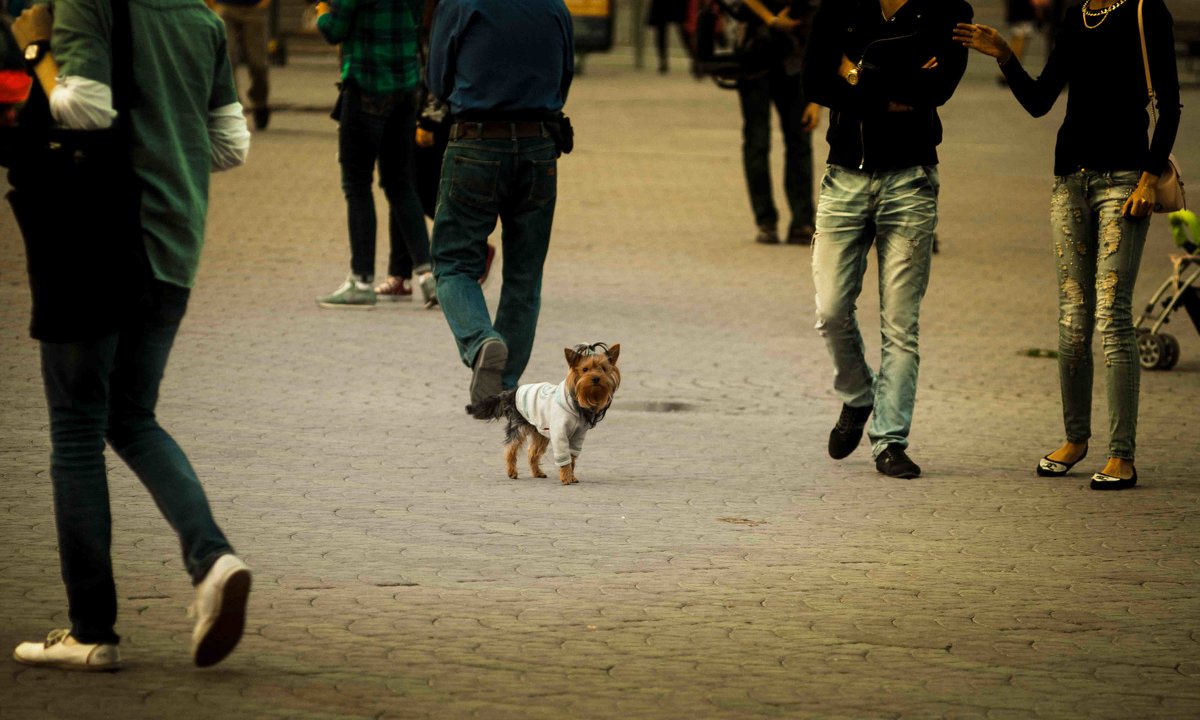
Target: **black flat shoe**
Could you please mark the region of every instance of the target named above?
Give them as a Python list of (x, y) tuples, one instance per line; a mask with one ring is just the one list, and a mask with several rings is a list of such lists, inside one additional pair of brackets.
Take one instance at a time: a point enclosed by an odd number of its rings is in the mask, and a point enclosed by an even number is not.
[(1131, 488), (1135, 486), (1137, 482), (1137, 472), (1135, 468), (1132, 477), (1125, 479), (1103, 473), (1097, 473), (1093, 475), (1090, 484), (1090, 488), (1094, 490), (1118, 490)]
[(1067, 463), (1050, 460), (1048, 455), (1039, 460), (1036, 472), (1038, 476), (1049, 477), (1058, 477), (1066, 475), (1072, 468), (1087, 456), (1087, 447), (1084, 452), (1074, 463)]

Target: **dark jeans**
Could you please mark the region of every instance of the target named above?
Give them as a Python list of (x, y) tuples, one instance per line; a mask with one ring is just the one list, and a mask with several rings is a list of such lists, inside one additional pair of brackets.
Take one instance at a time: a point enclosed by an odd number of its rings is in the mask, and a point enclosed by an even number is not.
[[(377, 224), (372, 184), (375, 167), (378, 162), (379, 182), (389, 203), (389, 233), (392, 249), (388, 273), (408, 278), (414, 268), (420, 273), (429, 270), (429, 237), (415, 184), (414, 147), (417, 108), (415, 91), (383, 96), (366, 95), (351, 82), (343, 90), (339, 134), (339, 153), (342, 172), (342, 184), (347, 203), (352, 272), (369, 282), (374, 276), (374, 271)], [(407, 258), (396, 250), (402, 243), (407, 249)]]
[(791, 216), (790, 231), (798, 231), (802, 226), (814, 226), (811, 134), (802, 129), (803, 112), (807, 104), (799, 75), (789, 76), (780, 68), (761, 78), (743, 79), (738, 82), (738, 91), (743, 121), (743, 161), (748, 190), (756, 224), (760, 226), (777, 226), (779, 214), (773, 199), (770, 169), (770, 110), (772, 103), (778, 112), (785, 145), (784, 185)]
[[(482, 343), (489, 338), (501, 338), (508, 346), (508, 360), (501, 379), (505, 388), (515, 388), (530, 358), (539, 313), (543, 266), (547, 254), (556, 200), (557, 151), (550, 138), (451, 141), (445, 154), (432, 242), (433, 265), (439, 299), (464, 363), (470, 368)], [(493, 325), (478, 278), (482, 276), (486, 258), (486, 242), (498, 219), (502, 222), (503, 285)]]
[(184, 453), (156, 421), (155, 408), (165, 366), (188, 299), (188, 290), (156, 282), (152, 289), (152, 299), (139, 309), (138, 316), (116, 333), (86, 342), (41, 344), (42, 371), (49, 410), (52, 452), (51, 472), (62, 575), (66, 586), (73, 636), (83, 643), (115, 643), (116, 595), (110, 554), (111, 520), (104, 452), (105, 439), (144, 484), (181, 541), (185, 565), (194, 582), (199, 582), (219, 556), (233, 551), (215, 523), (203, 489)]

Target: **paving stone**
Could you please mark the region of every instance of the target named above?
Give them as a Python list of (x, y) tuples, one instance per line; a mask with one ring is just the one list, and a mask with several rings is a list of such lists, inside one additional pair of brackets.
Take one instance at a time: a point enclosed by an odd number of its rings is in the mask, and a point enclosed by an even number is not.
[[(1054, 271), (1045, 221), (1056, 119), (1028, 119), (979, 57), (943, 114), (941, 250), (923, 311), (921, 380), (911, 447), (926, 476), (901, 483), (877, 475), (865, 446), (842, 462), (829, 461), (823, 445), (838, 410), (825, 346), (814, 330), (809, 248), (756, 246), (741, 176), (737, 97), (678, 75), (636, 73), (621, 55), (593, 59), (571, 93), (579, 149), (564, 159), (539, 332), (527, 380), (558, 380), (564, 372), (561, 348), (585, 341), (621, 342), (624, 383), (607, 421), (589, 435), (576, 486), (503, 474), (500, 428), (464, 416), (468, 377), (440, 313), (402, 302), (367, 313), (323, 312), (313, 301), (344, 278), (348, 256), (333, 123), (318, 113), (281, 110), (255, 139), (247, 167), (214, 177), (205, 261), (165, 379), (160, 415), (199, 471), (219, 522), (256, 573), (245, 639), (225, 664), (203, 672), (190, 666), (189, 584), (176, 540), (135, 477), (109, 457), (124, 672), (85, 677), (9, 663), (0, 675), (0, 718), (656, 718), (1176, 718), (1200, 715), (1200, 496), (1191, 480), (1200, 457), (1192, 399), (1200, 392), (1200, 342), (1182, 318), (1173, 328), (1183, 352), (1175, 370), (1142, 374), (1138, 489), (1104, 495), (1085, 488), (1107, 441), (1103, 380), (1095, 384), (1096, 434), (1085, 470), (1060, 480), (1034, 477), (1034, 462), (1061, 438), (1055, 363), (1017, 352), (1056, 346)], [(0, 209), (0, 606), (0, 649), (66, 624), (50, 498), (47, 421), (35, 345), (29, 338), (23, 253), (10, 212)], [(334, 60), (299, 56), (272, 74), (274, 97), (298, 107), (330, 101)], [(1135, 300), (1140, 303), (1169, 272), (1170, 239), (1160, 217), (1151, 226)], [(869, 357), (878, 357), (876, 278), (869, 269), (859, 309)], [(1200, 123), (1186, 109), (1177, 150), (1200, 147)], [(484, 294), (495, 306), (503, 260)], [(1184, 107), (1200, 105), (1195, 87), (1184, 89)]]

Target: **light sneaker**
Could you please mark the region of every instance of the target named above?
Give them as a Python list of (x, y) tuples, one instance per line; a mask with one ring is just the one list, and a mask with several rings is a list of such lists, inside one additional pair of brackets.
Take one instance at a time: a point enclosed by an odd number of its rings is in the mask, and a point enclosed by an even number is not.
[(507, 361), (508, 349), (504, 342), (496, 338), (489, 338), (482, 343), (474, 362), (472, 380), (469, 389), (470, 400), (473, 405), (484, 399), (497, 395), (503, 390), (502, 381), (502, 374)]
[(251, 573), (247, 565), (233, 554), (226, 554), (218, 558), (205, 577), (196, 587), (196, 599), (189, 609), (189, 615), (196, 619), (192, 640), (192, 651), (194, 662), (198, 667), (207, 667), (219, 662), (231, 653), (238, 643), (244, 631), (246, 606), (251, 584)]
[(413, 286), (411, 281), (407, 278), (395, 276), (389, 276), (385, 281), (374, 288), (374, 291), (378, 300), (395, 301), (407, 300), (412, 300), (413, 294)]
[(68, 629), (58, 629), (50, 632), (45, 642), (22, 642), (14, 649), (13, 658), (17, 661), (27, 665), (86, 671), (114, 671), (120, 669), (120, 654), (116, 644), (89, 644), (77, 642)]
[(338, 309), (373, 309), (376, 303), (376, 294), (370, 283), (362, 282), (351, 276), (332, 294), (317, 299), (318, 305), (325, 308)]
[(418, 279), (417, 283), (421, 290), (425, 301), (425, 309), (431, 309), (439, 304), (436, 291), (436, 280), (431, 272), (421, 273)]

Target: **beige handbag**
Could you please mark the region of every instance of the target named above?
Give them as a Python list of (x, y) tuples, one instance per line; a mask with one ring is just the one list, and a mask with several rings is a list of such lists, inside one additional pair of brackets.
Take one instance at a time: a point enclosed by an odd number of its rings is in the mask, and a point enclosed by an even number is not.
[[(1156, 184), (1156, 194), (1157, 200), (1154, 213), (1170, 213), (1186, 208), (1186, 197), (1184, 185), (1176, 158), (1172, 153)], [(1154, 127), (1156, 127), (1158, 117), (1156, 105), (1156, 95), (1152, 86), (1142, 9), (1144, 0), (1139, 0), (1138, 9), (1138, 20), (1144, 69), (1148, 92), (1150, 111)]]

